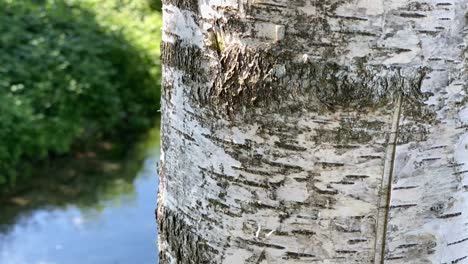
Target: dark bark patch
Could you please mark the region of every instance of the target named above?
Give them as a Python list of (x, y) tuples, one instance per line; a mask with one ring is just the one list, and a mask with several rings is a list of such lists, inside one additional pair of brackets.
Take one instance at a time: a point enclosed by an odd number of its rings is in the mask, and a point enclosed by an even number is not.
[(163, 5), (172, 5), (178, 7), (178, 8), (184, 10), (191, 11), (196, 14), (200, 13), (199, 12), (199, 8), (198, 5), (199, 5), (197, 0), (162, 0)]
[[(159, 257), (159, 263), (164, 264), (174, 263), (181, 264), (197, 264), (204, 263), (208, 264), (212, 263), (219, 252), (207, 244), (205, 240), (196, 234), (194, 227), (186, 223), (183, 216), (166, 208), (160, 208), (158, 216), (158, 227), (160, 240), (164, 241), (168, 246), (165, 250), (165, 252), (160, 252)], [(174, 259), (172, 259), (165, 253), (169, 253)], [(172, 262), (175, 258), (176, 262)]]
[(264, 50), (234, 46), (230, 46), (222, 54), (219, 66), (219, 74), (212, 90), (211, 97), (220, 105), (231, 111), (245, 107), (268, 107), (279, 108), (287, 106), (292, 110), (297, 109), (334, 110), (338, 109), (361, 110), (365, 108), (377, 108), (394, 102), (398, 94), (403, 94), (406, 99), (422, 103), (427, 96), (420, 90), (422, 81), (426, 74), (426, 69), (415, 67), (377, 66), (365, 64), (365, 60), (358, 60), (345, 66), (329, 61), (298, 61), (296, 53), (273, 48)]
[(190, 81), (203, 83), (201, 82), (207, 81), (203, 78), (205, 75), (202, 69), (202, 64), (203, 54), (201, 49), (197, 47), (192, 45), (188, 45), (184, 43), (180, 40), (176, 40), (174, 43), (166, 42), (161, 42), (161, 60), (164, 65), (172, 67), (179, 70), (184, 71), (184, 82), (188, 82)]

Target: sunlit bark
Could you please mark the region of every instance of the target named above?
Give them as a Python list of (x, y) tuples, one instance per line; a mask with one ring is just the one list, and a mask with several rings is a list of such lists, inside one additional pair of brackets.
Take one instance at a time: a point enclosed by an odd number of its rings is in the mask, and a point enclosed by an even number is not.
[(165, 0), (164, 5), (163, 51), (162, 146), (158, 216), (160, 239), (160, 263), (468, 263), (468, 121), (466, 67), (467, 0), (435, 1), (367, 0)]

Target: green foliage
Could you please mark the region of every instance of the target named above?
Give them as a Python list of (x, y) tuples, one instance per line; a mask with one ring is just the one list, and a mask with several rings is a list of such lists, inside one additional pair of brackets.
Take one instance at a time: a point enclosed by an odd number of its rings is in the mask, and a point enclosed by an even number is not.
[(158, 109), (160, 73), (159, 64), (160, 15), (152, 10), (147, 0), (124, 1), (120, 0), (84, 0), (80, 1), (52, 0), (47, 1), (31, 0), (0, 0), (0, 185), (15, 182), (20, 162), (44, 159), (51, 155), (67, 153), (73, 145), (91, 141), (101, 137), (111, 137), (128, 138), (151, 126)]

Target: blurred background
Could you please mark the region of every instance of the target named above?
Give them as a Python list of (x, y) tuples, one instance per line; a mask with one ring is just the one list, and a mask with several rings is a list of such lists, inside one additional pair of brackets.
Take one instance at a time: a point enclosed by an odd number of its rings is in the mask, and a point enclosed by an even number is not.
[(159, 152), (160, 43), (162, 18), (160, 0), (0, 0), (0, 264), (78, 264), (157, 263), (157, 240), (155, 215), (157, 184), (157, 163)]

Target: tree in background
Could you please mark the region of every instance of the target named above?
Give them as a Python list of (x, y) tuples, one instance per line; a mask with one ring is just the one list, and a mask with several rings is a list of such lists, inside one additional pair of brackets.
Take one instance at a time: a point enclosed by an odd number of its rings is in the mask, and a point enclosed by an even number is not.
[(152, 10), (147, 0), (129, 1), (112, 0), (102, 1), (75, 1), (71, 0), (41, 1), (18, 1), (0, 0), (0, 125), (0, 187), (17, 182), (17, 176), (26, 177), (24, 162), (42, 160), (50, 156), (69, 152), (73, 145), (91, 144), (100, 138), (115, 138), (127, 142), (134, 140), (135, 135), (153, 125), (159, 106), (159, 95), (160, 69), (159, 64), (160, 14)]
[(463, 0), (445, 1), (405, 1), (329, 0), (187, 1), (166, 0), (164, 4), (163, 53), (162, 145), (158, 217), (160, 245), (160, 263), (462, 263), (468, 261), (467, 203), (468, 147), (468, 125), (466, 57), (467, 2)]

